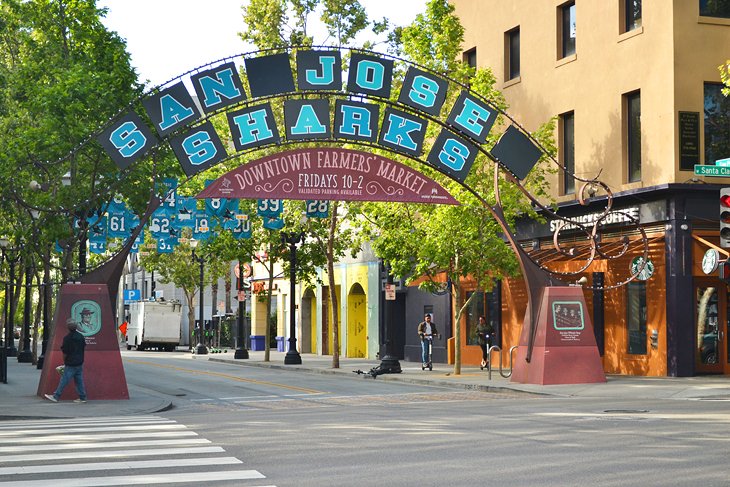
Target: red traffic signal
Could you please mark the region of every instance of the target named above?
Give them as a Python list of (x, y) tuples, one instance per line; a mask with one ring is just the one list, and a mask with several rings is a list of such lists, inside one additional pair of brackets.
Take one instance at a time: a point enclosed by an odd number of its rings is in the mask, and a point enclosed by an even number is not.
[(722, 188), (720, 191), (720, 204), (719, 213), (720, 247), (725, 248), (730, 248), (730, 188)]

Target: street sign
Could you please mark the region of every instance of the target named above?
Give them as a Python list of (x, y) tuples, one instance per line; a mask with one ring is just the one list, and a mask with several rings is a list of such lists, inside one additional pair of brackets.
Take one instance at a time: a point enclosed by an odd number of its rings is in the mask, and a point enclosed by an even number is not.
[(385, 286), (385, 300), (389, 301), (397, 299), (396, 298), (396, 293), (395, 284), (391, 283), (386, 283)]
[(123, 298), (124, 304), (128, 304), (132, 302), (139, 301), (141, 300), (141, 289), (125, 289), (123, 292)]
[(244, 301), (246, 298), (246, 292), (243, 290), (239, 290), (238, 293), (237, 297), (238, 301)]
[[(248, 263), (244, 263), (243, 268), (243, 277), (250, 277), (252, 272), (252, 269), (250, 264)], [(234, 268), (235, 277), (240, 278), (240, 268), (239, 264), (236, 264)]]
[(694, 165), (694, 175), (704, 176), (725, 177), (730, 177), (730, 166), (703, 165)]
[(717, 166), (730, 167), (730, 158), (725, 158), (723, 159), (719, 159), (715, 161), (715, 165)]

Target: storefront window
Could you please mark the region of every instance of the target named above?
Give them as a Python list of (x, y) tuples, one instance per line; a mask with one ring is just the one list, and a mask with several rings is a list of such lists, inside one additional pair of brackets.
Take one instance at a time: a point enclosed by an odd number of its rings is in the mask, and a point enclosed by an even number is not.
[(696, 291), (697, 313), (697, 345), (699, 357), (702, 364), (718, 364), (719, 323), (718, 316), (718, 297), (717, 288), (713, 287), (698, 287)]
[[(476, 295), (466, 310), (466, 327), (467, 345), (478, 345), (476, 330), (479, 316), (485, 316), (487, 322), (491, 324), (494, 330), (499, 330), (499, 305), (498, 294), (494, 292), (485, 293), (480, 291), (476, 291)], [(467, 292), (467, 300), (474, 292)], [(497, 342), (494, 341), (491, 343), (496, 346)]]
[(627, 354), (644, 355), (647, 353), (647, 325), (646, 286), (646, 282), (630, 282), (627, 287), (628, 298), (627, 303), (627, 317), (628, 333)]
[(705, 83), (704, 88), (704, 124), (705, 146), (705, 164), (710, 165), (715, 164), (715, 161), (727, 157), (730, 153), (730, 98), (724, 97), (721, 91), (723, 85), (714, 83)]
[(476, 292), (467, 292), (467, 299), (476, 293), (469, 306), (466, 311), (466, 325), (467, 345), (478, 345), (476, 330), (479, 316), (485, 315), (485, 292), (476, 291)]

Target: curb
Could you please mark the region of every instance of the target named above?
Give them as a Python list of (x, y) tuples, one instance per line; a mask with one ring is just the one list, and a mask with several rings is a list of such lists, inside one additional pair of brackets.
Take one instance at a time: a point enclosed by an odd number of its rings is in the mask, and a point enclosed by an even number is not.
[[(376, 377), (373, 377), (366, 373), (361, 377), (371, 380), (393, 381), (421, 385), (475, 391), (494, 393), (516, 396), (530, 396), (541, 397), (550, 396), (554, 397), (557, 395), (548, 393), (527, 391), (506, 387), (490, 385), (485, 385), (469, 383), (457, 383), (440, 380), (424, 379), (413, 377), (405, 376), (401, 374), (383, 374)], [(208, 361), (247, 367), (253, 367), (321, 374), (332, 375), (349, 375), (355, 371), (328, 368), (328, 369), (305, 367), (307, 366), (288, 365), (284, 365), (276, 363), (234, 361), (227, 359), (209, 357)]]

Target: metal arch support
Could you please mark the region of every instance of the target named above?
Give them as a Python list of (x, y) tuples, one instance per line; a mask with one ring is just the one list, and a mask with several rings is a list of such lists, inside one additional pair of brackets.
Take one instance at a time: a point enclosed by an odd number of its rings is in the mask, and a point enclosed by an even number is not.
[(163, 200), (158, 196), (153, 193), (150, 198), (145, 213), (140, 218), (140, 223), (134, 230), (123, 247), (110, 259), (90, 272), (82, 276), (79, 281), (83, 284), (105, 284), (108, 286), (112, 307), (112, 309), (116, 308), (116, 302), (118, 293), (119, 283), (123, 272), (126, 259), (129, 254), (136, 239), (143, 230), (146, 223), (149, 219), (154, 211), (160, 206)]

